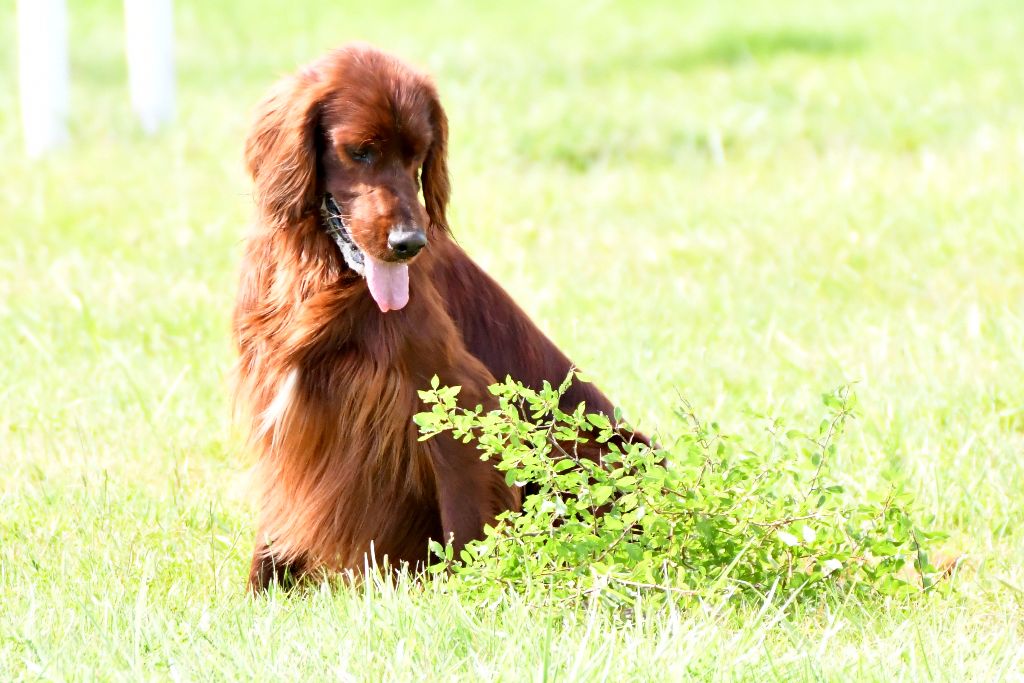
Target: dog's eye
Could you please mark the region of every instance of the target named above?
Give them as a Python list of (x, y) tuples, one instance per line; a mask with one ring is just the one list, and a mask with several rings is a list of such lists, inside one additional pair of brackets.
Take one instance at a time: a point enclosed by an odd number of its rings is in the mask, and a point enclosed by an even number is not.
[(354, 147), (356, 146), (346, 146), (346, 152), (351, 159), (357, 163), (366, 165), (372, 163), (374, 156), (374, 151), (372, 147), (368, 146)]

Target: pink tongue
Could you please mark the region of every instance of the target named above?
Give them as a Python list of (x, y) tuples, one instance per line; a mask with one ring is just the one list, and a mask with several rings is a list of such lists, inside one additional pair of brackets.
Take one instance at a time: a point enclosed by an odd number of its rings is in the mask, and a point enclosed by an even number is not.
[(383, 262), (366, 255), (364, 269), (366, 279), (370, 293), (382, 312), (401, 309), (409, 302), (409, 287), (408, 264), (403, 264)]

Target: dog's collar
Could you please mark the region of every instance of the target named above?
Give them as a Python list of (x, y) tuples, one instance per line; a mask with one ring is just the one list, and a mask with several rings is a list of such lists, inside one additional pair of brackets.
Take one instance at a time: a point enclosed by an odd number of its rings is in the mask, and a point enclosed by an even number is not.
[(364, 276), (364, 255), (362, 251), (355, 243), (346, 225), (340, 208), (330, 193), (325, 193), (321, 206), (321, 214), (327, 234), (331, 236), (339, 248), (348, 267), (359, 275)]

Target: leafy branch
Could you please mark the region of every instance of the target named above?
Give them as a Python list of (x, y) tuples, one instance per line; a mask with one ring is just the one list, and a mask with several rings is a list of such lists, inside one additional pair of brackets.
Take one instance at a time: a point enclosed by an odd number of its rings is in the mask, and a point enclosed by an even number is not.
[[(913, 594), (936, 587), (936, 571), (927, 563), (926, 543), (942, 535), (915, 526), (913, 498), (896, 482), (884, 496), (869, 491), (866, 500), (855, 499), (831, 478), (844, 426), (855, 416), (856, 400), (848, 385), (822, 396), (827, 413), (813, 438), (796, 429), (781, 433), (781, 419), (771, 422), (769, 448), (746, 448), (740, 439), (723, 433), (717, 423), (701, 421), (682, 397), (677, 413), (687, 427), (668, 447), (654, 449), (639, 443), (617, 444), (618, 427), (607, 416), (587, 414), (582, 405), (568, 412), (559, 405), (573, 375), (559, 386), (533, 390), (509, 379), (490, 388), (499, 405), (491, 412), (458, 404), (459, 387), (440, 387), (436, 381), (420, 396), (429, 409), (415, 416), (423, 440), (443, 432), (477, 444), (483, 458), (492, 460), (511, 486), (531, 486), (521, 511), (504, 513), (456, 558), (451, 546), (431, 545), (440, 560), (431, 571), (448, 573), (469, 591), (538, 590), (570, 600), (598, 595), (617, 605), (630, 595), (648, 593), (678, 599), (722, 590), (729, 595), (762, 595), (765, 591), (789, 587), (808, 597), (831, 589), (890, 595)], [(603, 449), (599, 458), (593, 454), (597, 444)]]

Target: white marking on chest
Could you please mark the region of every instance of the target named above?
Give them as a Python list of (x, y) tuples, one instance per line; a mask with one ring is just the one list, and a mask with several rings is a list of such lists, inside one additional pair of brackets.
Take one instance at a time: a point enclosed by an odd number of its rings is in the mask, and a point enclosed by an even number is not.
[(277, 430), (294, 397), (295, 388), (299, 378), (299, 368), (293, 368), (279, 385), (276, 395), (260, 416), (259, 435), (260, 439), (273, 430), (275, 442), (277, 438)]

